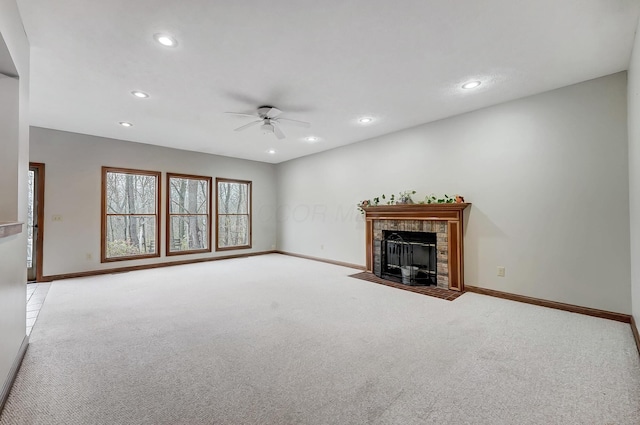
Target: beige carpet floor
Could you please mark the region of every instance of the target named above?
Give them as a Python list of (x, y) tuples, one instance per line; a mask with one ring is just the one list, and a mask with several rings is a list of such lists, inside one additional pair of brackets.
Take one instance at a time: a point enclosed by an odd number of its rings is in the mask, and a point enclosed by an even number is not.
[(599, 424), (636, 425), (640, 423), (640, 360), (627, 324), (468, 293), (451, 302), (350, 278), (351, 269), (276, 254), (264, 256), (54, 282), (31, 335), (31, 344), (1, 418), (0, 424), (429, 424)]

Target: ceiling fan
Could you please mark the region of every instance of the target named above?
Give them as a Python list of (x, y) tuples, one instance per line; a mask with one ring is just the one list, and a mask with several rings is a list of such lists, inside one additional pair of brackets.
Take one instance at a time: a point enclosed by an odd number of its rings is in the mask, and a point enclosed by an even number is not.
[(242, 131), (250, 127), (260, 124), (261, 131), (265, 134), (274, 134), (277, 138), (281, 140), (285, 138), (285, 135), (279, 127), (280, 124), (291, 124), (306, 128), (310, 128), (310, 123), (302, 121), (279, 117), (284, 112), (272, 106), (265, 105), (257, 108), (257, 114), (251, 114), (232, 112), (225, 112), (228, 114), (258, 118), (258, 119), (235, 129), (235, 131)]

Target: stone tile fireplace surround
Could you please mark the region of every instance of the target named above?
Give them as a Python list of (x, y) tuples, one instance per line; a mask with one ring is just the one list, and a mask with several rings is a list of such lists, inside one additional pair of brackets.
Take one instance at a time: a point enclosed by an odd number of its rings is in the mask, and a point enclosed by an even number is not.
[(381, 276), (381, 246), (383, 238), (383, 231), (432, 232), (436, 234), (437, 266), (437, 287), (458, 291), (464, 291), (463, 242), (463, 211), (472, 204), (466, 203), (456, 203), (454, 204), (419, 204), (372, 206), (364, 208), (366, 221), (366, 269), (379, 277)]

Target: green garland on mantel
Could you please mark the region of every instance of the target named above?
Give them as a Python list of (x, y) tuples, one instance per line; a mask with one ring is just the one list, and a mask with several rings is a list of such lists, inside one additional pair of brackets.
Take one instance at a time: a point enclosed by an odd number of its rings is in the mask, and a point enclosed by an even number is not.
[(433, 194), (425, 196), (424, 200), (416, 203), (411, 196), (416, 194), (416, 190), (406, 190), (399, 193), (397, 199), (394, 193), (388, 199), (385, 194), (374, 198), (361, 201), (357, 206), (362, 215), (365, 212), (363, 208), (371, 206), (385, 205), (425, 204), (437, 204), (460, 203), (464, 203), (464, 198), (458, 195), (452, 196), (445, 194), (441, 197), (438, 197)]

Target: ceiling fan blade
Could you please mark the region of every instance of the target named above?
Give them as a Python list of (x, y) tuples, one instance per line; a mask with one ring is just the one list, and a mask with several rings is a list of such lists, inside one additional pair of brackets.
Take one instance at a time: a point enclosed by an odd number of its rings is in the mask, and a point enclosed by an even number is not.
[(278, 118), (277, 120), (278, 122), (282, 121), (286, 124), (296, 125), (302, 127), (306, 128), (310, 128), (311, 124), (307, 122), (296, 120), (285, 118)]
[(267, 112), (266, 117), (269, 118), (274, 118), (280, 115), (283, 112), (278, 109), (274, 107), (270, 107), (272, 108)]
[(245, 116), (250, 117), (257, 118), (257, 115), (253, 114), (242, 113), (232, 112), (225, 112), (225, 114), (236, 115), (241, 116)]
[(237, 128), (233, 131), (242, 131), (250, 127), (254, 126), (263, 122), (262, 120), (257, 120)]
[(274, 131), (275, 136), (280, 140), (284, 139), (285, 137), (284, 133), (281, 130), (277, 125), (273, 125)]

